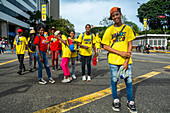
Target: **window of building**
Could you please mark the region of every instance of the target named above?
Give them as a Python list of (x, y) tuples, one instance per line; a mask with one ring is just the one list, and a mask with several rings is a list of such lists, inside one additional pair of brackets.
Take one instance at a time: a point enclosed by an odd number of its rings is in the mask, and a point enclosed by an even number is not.
[(149, 44), (152, 45), (153, 45), (153, 40), (149, 40)]
[(157, 40), (154, 40), (154, 45), (157, 45)]
[(158, 40), (158, 45), (161, 45), (161, 40)]

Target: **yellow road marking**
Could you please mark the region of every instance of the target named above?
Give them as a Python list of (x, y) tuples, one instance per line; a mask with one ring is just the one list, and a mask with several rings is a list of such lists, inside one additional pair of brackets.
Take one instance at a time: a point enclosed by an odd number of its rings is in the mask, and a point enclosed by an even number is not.
[(167, 66), (163, 68), (165, 68), (170, 69), (170, 65)]
[[(15, 60), (11, 60), (6, 62), (0, 63), (0, 65), (4, 65), (10, 63), (17, 61), (19, 60), (17, 59), (13, 59)], [(30, 56), (27, 56), (23, 58), (28, 58)]]
[[(84, 105), (94, 101), (105, 97), (111, 94), (111, 88), (109, 88), (102, 90), (88, 95), (78, 98), (62, 103), (51, 107), (50, 107), (34, 112), (35, 113), (53, 113), (66, 112), (76, 108)], [(144, 75), (142, 75), (133, 79), (133, 84), (136, 84), (140, 82), (156, 75), (160, 74), (160, 72), (156, 72), (155, 71), (148, 73)], [(118, 87), (118, 91), (119, 91), (126, 88), (126, 87), (125, 83), (121, 83), (117, 85)]]
[(145, 62), (158, 63), (163, 63), (170, 64), (170, 62), (166, 62), (158, 61), (151, 61), (143, 60), (133, 59), (133, 61), (136, 61)]

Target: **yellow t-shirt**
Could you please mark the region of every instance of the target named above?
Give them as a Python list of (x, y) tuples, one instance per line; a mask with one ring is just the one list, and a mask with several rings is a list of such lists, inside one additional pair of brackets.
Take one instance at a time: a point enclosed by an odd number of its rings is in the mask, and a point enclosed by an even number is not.
[(27, 42), (26, 37), (23, 36), (18, 38), (19, 40), (17, 42), (19, 43), (16, 43), (17, 38), (18, 37), (15, 37), (14, 42), (13, 44), (16, 45), (16, 54), (25, 54), (25, 48), (28, 43)]
[[(111, 47), (114, 49), (120, 51), (127, 52), (128, 50), (128, 42), (129, 42), (135, 39), (134, 33), (133, 32), (131, 28), (132, 27), (126, 26), (119, 37), (118, 38), (118, 42), (115, 42), (113, 46)], [(119, 33), (122, 29), (124, 25), (124, 23), (122, 26), (118, 27), (114, 27), (114, 25), (113, 25), (108, 28), (107, 29), (105, 32), (101, 43), (105, 45), (111, 46), (116, 39), (116, 37), (115, 37), (117, 33)], [(126, 58), (124, 58), (119, 55), (113, 53), (109, 53), (108, 57), (108, 61), (110, 64), (117, 65), (121, 65), (125, 62)], [(130, 57), (129, 64), (132, 64), (133, 63), (131, 58)]]
[[(74, 44), (75, 50), (75, 52), (71, 52), (71, 57), (74, 58), (72, 57), (77, 57), (77, 40), (75, 37), (73, 40), (76, 41)], [(70, 37), (69, 39), (71, 39)]]
[(99, 46), (101, 46), (100, 42), (101, 44), (101, 39), (97, 34), (96, 39), (96, 45), (95, 43), (96, 48), (102, 48)]
[(67, 37), (64, 35), (62, 35), (62, 39), (66, 41), (67, 43), (67, 44), (66, 46), (63, 42), (59, 41), (62, 43), (62, 55), (63, 53), (62, 57), (65, 58), (70, 58), (71, 56), (71, 52), (69, 48), (69, 45)]
[[(28, 47), (29, 52), (34, 53), (36, 52), (32, 51), (31, 51), (30, 47), (29, 49)], [(30, 37), (28, 37), (27, 42), (28, 43), (30, 39)]]
[(81, 44), (86, 46), (90, 48), (86, 49), (82, 47), (79, 48), (79, 51), (80, 55), (87, 56), (91, 56), (92, 54), (92, 50), (93, 46), (92, 45), (96, 43), (96, 39), (94, 33), (93, 36), (93, 40), (90, 33), (90, 35), (86, 35), (86, 33), (84, 33), (84, 38), (82, 40), (83, 34), (83, 33), (81, 33), (78, 38), (78, 42), (81, 43)]

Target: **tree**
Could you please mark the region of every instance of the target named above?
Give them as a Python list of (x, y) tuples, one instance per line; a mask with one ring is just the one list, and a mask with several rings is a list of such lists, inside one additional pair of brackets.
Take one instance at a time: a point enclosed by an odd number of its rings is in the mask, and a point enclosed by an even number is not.
[[(169, 0), (151, 0), (146, 3), (142, 4), (138, 10), (138, 14), (137, 17), (138, 17), (140, 22), (143, 23), (143, 19), (146, 18), (148, 19), (148, 22), (147, 22), (150, 28), (155, 30), (158, 29), (162, 29), (163, 32), (163, 26), (167, 26), (169, 30), (170, 28), (170, 10), (169, 6), (170, 2)], [(163, 15), (166, 17), (163, 19), (157, 17), (161, 15)]]
[(44, 25), (45, 27), (45, 31), (47, 31), (52, 27), (54, 26), (57, 29), (63, 32), (63, 34), (66, 34), (64, 35), (69, 36), (70, 31), (74, 30), (74, 26), (73, 24), (68, 21), (70, 20), (65, 19), (61, 19), (57, 20), (53, 19), (52, 15), (51, 17), (50, 17), (47, 16), (47, 17), (46, 21), (42, 22), (41, 21), (41, 12), (39, 11), (35, 11), (31, 14), (30, 19), (32, 28), (33, 26), (35, 29), (40, 25)]
[[(99, 24), (102, 25), (106, 26), (107, 27), (108, 27), (114, 24), (113, 20), (108, 20), (108, 17), (104, 17), (106, 18), (103, 18), (102, 22), (101, 20)], [(125, 15), (122, 15), (121, 19), (123, 24), (130, 25), (128, 26), (133, 27), (135, 25), (137, 25), (131, 21), (128, 21)]]
[(55, 28), (63, 32), (63, 34), (66, 34), (64, 35), (69, 36), (70, 32), (73, 31), (74, 31), (74, 25), (73, 24), (68, 21), (70, 20), (64, 19), (60, 19), (58, 20), (53, 21), (49, 23), (48, 24), (49, 29), (50, 28), (54, 26)]
[[(103, 36), (104, 32), (107, 28), (108, 27), (114, 24), (113, 20), (108, 20), (108, 17), (104, 17), (106, 18), (103, 18), (102, 22), (101, 20), (99, 24), (102, 25), (106, 26), (102, 28), (101, 27), (97, 27), (97, 28), (91, 30), (94, 32), (98, 31), (99, 32), (99, 36)], [(139, 28), (136, 24), (131, 21), (128, 21), (128, 20), (125, 15), (122, 15), (121, 19), (123, 24), (125, 24), (131, 27), (135, 34), (135, 35), (139, 33)]]
[(135, 35), (136, 36), (139, 32), (139, 27), (137, 25), (133, 25), (132, 30), (134, 31)]

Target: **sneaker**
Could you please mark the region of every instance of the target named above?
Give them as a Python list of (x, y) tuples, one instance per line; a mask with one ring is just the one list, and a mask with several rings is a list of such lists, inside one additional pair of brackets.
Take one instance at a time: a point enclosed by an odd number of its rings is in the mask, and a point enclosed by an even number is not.
[(119, 110), (120, 112), (120, 103), (119, 99), (114, 99), (114, 102), (112, 104), (112, 108), (113, 110), (118, 112)]
[(47, 83), (42, 77), (39, 81), (40, 84), (46, 84)]
[(85, 74), (82, 78), (83, 81), (86, 81), (86, 77)]
[(55, 71), (55, 68), (53, 67), (52, 71)]
[(70, 79), (68, 77), (67, 80), (64, 76), (64, 80), (63, 78), (62, 83), (69, 83), (70, 81)]
[(50, 77), (49, 82), (53, 84), (54, 83), (56, 82), (51, 78)]
[(76, 77), (74, 73), (72, 76), (73, 79), (76, 79)]
[(31, 68), (29, 70), (31, 73), (33, 69)]
[(131, 102), (127, 102), (127, 107), (131, 113), (137, 113), (134, 101), (129, 101)]
[(26, 68), (23, 68), (23, 72), (27, 71)]
[(34, 69), (36, 69), (36, 66), (34, 66)]
[(20, 75), (22, 75), (22, 71), (20, 71), (16, 72)]
[(87, 79), (88, 82), (92, 81), (91, 80), (91, 76), (88, 76)]
[(74, 79), (71, 77), (69, 77), (70, 81), (72, 81)]

